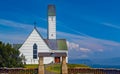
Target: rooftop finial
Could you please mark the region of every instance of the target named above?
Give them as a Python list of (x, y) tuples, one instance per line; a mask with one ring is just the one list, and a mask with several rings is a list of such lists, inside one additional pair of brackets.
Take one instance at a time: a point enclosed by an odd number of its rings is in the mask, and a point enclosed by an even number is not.
[(34, 30), (36, 27), (36, 22), (34, 22)]

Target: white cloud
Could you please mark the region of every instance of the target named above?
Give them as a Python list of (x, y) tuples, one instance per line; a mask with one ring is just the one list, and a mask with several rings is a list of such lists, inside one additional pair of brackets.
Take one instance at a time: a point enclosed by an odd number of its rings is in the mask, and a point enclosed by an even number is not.
[(80, 58), (78, 59), (83, 58), (88, 58), (88, 55), (84, 54), (78, 57)]
[(71, 42), (67, 41), (67, 45), (70, 51), (71, 50), (75, 50), (79, 52), (86, 52), (84, 53), (89, 52), (92, 51), (90, 49), (81, 47), (78, 43)]
[[(84, 35), (86, 36), (81, 35), (77, 35), (64, 32), (57, 31), (57, 35), (59, 39), (59, 37), (62, 38), (66, 38), (68, 42), (70, 50), (71, 49), (78, 49), (78, 50), (82, 47), (94, 50), (101, 50), (99, 51), (104, 50), (109, 48), (107, 47), (111, 47), (109, 46), (114, 47), (120, 47), (120, 43), (113, 41), (109, 40), (105, 40), (92, 37), (85, 34)], [(17, 29), (18, 28), (22, 28), (26, 30), (30, 29), (29, 30), (31, 31), (29, 31), (30, 33), (33, 28), (34, 27), (30, 24), (26, 24), (13, 21), (10, 20), (0, 19), (0, 25), (9, 26), (11, 27), (15, 27)], [(46, 32), (47, 34), (47, 29), (41, 28), (42, 27), (37, 27), (41, 34), (42, 33), (43, 33), (47, 35)], [(21, 34), (17, 33), (19, 34), (14, 35), (14, 39), (19, 39), (17, 37)], [(4, 38), (6, 34), (1, 34), (1, 38), (2, 37), (4, 36)], [(5, 37), (7, 38), (8, 37), (9, 39), (9, 36)], [(13, 39), (12, 37), (11, 41)]]
[(72, 59), (87, 59), (89, 56), (86, 54), (80, 54), (82, 55), (77, 55), (69, 57)]
[(117, 29), (120, 29), (120, 26), (111, 24), (109, 23), (101, 23), (104, 25), (110, 27)]
[[(92, 37), (85, 34), (83, 35), (77, 35), (69, 33), (57, 31), (57, 34), (58, 38), (63, 38), (67, 39), (67, 43), (69, 48), (70, 53), (69, 55), (74, 58), (74, 57), (76, 58), (75, 56), (81, 57), (85, 57), (89, 56), (89, 52), (90, 52), (90, 53), (95, 51), (100, 52), (104, 52), (106, 50), (114, 50), (114, 51), (120, 48), (120, 43), (118, 42), (117, 42), (110, 40), (105, 40), (97, 38)], [(33, 26), (29, 24), (26, 24), (13, 21), (10, 20), (0, 19), (0, 25), (8, 26), (11, 27), (15, 27), (17, 29), (19, 28), (25, 31), (28, 30), (30, 30), (27, 32), (30, 32), (26, 35), (30, 35), (29, 34), (33, 28)], [(20, 34), (20, 32), (19, 32), (15, 34), (0, 33), (0, 39), (3, 40), (8, 40), (6, 41), (16, 43), (20, 42), (24, 42), (24, 41), (26, 38), (27, 37), (23, 35), (25, 34)], [(47, 34), (47, 29), (46, 29), (39, 27), (38, 28), (39, 32), (42, 33), (42, 37), (43, 35), (47, 35), (46, 32)], [(88, 54), (84, 53), (82, 52), (87, 52)], [(73, 53), (74, 52), (76, 53)]]
[(70, 48), (81, 48), (82, 47), (94, 50), (95, 51), (102, 51), (110, 49), (113, 49), (113, 46), (115, 50), (116, 48), (120, 47), (120, 43), (118, 42), (116, 42), (111, 40), (97, 39), (99, 38), (90, 37), (86, 36), (88, 37), (84, 36), (76, 35), (68, 33), (60, 32), (58, 32), (59, 37), (60, 36), (64, 36), (64, 38), (66, 38), (68, 40), (70, 45), (69, 44)]
[(29, 24), (20, 23), (13, 21), (10, 20), (0, 19), (0, 25), (9, 26), (9, 27), (22, 28), (24, 29), (29, 28), (27, 29), (34, 27)]
[(81, 53), (82, 52), (86, 52), (85, 53), (92, 51), (90, 49), (86, 48), (80, 48)]
[[(66, 29), (67, 30), (71, 31), (80, 35), (84, 36), (89, 37), (87, 34), (81, 33), (81, 32), (74, 29), (64, 25), (67, 23), (63, 23), (59, 21), (57, 21), (57, 25), (59, 25)], [(69, 25), (71, 25), (70, 23)]]
[(105, 51), (102, 49), (97, 50), (100, 52), (101, 52)]
[[(35, 25), (29, 24), (21, 23), (9, 20), (4, 19), (0, 19), (0, 25), (7, 26), (11, 27), (24, 29), (27, 30), (32, 30), (34, 26)], [(42, 32), (47, 32), (47, 30), (43, 28), (39, 27), (37, 27), (39, 31), (40, 30)], [(42, 19), (42, 18), (41, 17), (41, 19)], [(43, 20), (44, 20), (44, 19), (43, 18)]]
[(79, 44), (67, 41), (68, 48), (71, 49), (75, 49), (75, 50), (79, 49)]
[[(1, 39), (6, 42), (16, 43), (20, 42), (21, 43), (25, 42), (23, 41), (28, 37), (26, 36), (30, 34), (28, 33), (31, 32), (34, 26), (30, 24), (21, 23), (9, 20), (4, 19), (0, 19), (0, 25), (8, 27), (12, 27), (17, 29), (16, 30), (18, 29), (26, 31), (22, 34), (21, 33), (23, 32), (19, 31), (10, 31), (9, 34), (4, 32), (5, 33), (0, 33), (0, 39)], [(45, 36), (44, 32), (45, 33), (47, 33), (47, 30), (43, 28), (39, 27), (36, 28), (40, 31), (41, 34), (41, 31), (43, 35), (41, 36)], [(28, 31), (27, 35), (24, 35), (24, 34), (27, 30), (27, 33)], [(14, 36), (14, 37), (13, 38), (13, 36)]]

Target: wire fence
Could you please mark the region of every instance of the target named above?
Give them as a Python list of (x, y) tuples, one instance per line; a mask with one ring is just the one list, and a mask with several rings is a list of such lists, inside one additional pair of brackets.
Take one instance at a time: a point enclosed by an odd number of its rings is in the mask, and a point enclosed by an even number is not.
[(1, 68), (0, 70), (0, 74), (38, 74), (38, 69), (36, 68)]
[[(85, 68), (69, 68), (68, 70), (68, 74), (120, 74), (120, 70), (118, 69), (95, 69), (87, 68), (89, 69)], [(38, 68), (0, 68), (0, 74), (38, 74)]]
[(70, 68), (72, 69), (68, 69), (68, 74), (120, 74), (120, 70), (118, 69), (88, 69), (82, 68), (84, 69), (79, 68), (81, 69), (73, 68), (74, 69)]

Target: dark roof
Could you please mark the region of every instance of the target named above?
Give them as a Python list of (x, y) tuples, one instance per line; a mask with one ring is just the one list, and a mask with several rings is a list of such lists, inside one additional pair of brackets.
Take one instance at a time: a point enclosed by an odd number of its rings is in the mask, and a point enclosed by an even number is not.
[(56, 57), (67, 56), (66, 52), (56, 52), (52, 53), (48, 52), (39, 52), (38, 54), (39, 58), (40, 56), (47, 57), (51, 57), (49, 56)]
[(13, 44), (13, 48), (15, 49), (19, 49), (22, 45), (23, 44)]
[(57, 50), (68, 50), (66, 40), (64, 39), (44, 39), (44, 40), (49, 47), (50, 49)]
[(48, 5), (48, 16), (55, 16), (56, 14), (55, 5)]
[[(45, 43), (47, 44), (50, 49), (55, 50), (68, 50), (66, 40), (64, 39), (44, 39)], [(13, 44), (13, 48), (18, 49), (23, 45), (21, 44)]]

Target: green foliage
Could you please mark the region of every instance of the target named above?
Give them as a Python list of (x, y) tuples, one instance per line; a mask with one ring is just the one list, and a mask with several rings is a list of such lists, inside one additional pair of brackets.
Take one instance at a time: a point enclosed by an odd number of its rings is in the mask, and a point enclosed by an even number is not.
[(0, 67), (10, 67), (8, 68), (15, 67), (23, 67), (22, 61), (21, 57), (19, 57), (20, 52), (18, 52), (20, 51), (13, 48), (12, 47), (9, 43), (6, 44), (1, 42), (0, 40)]

